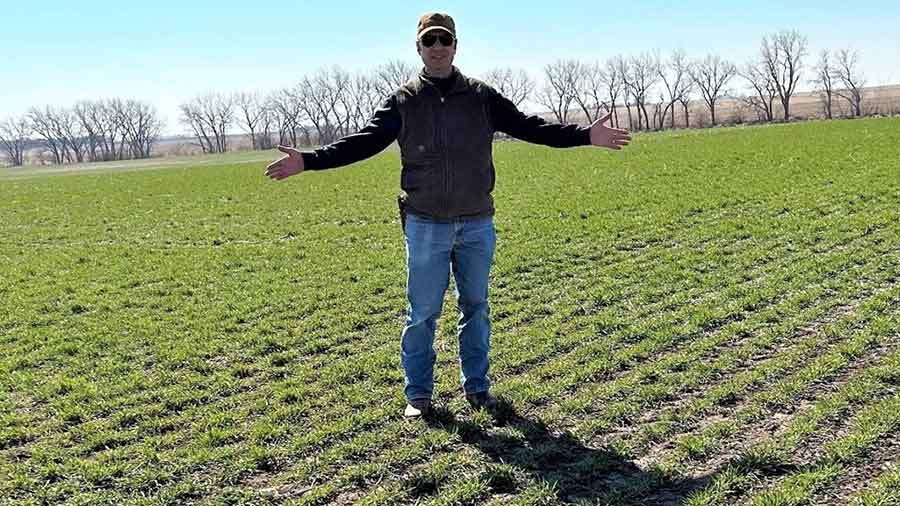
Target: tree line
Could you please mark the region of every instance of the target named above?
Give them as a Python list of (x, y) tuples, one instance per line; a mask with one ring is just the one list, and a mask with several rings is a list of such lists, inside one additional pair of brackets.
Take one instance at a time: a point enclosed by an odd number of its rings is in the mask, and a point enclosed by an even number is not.
[[(574, 60), (560, 60), (544, 67), (545, 86), (537, 93), (537, 102), (551, 112), (557, 121), (566, 122), (573, 112), (582, 114), (590, 121), (607, 112), (613, 112), (613, 123), (618, 127), (625, 123), (632, 130), (676, 128), (676, 111), (680, 109), (684, 128), (690, 126), (690, 104), (699, 100), (708, 115), (710, 125), (718, 125), (717, 106), (726, 98), (733, 99), (744, 109), (755, 113), (757, 121), (791, 120), (791, 101), (806, 70), (807, 38), (795, 30), (785, 30), (763, 37), (758, 56), (741, 65), (711, 54), (692, 60), (681, 50), (676, 50), (666, 59), (657, 53), (644, 53), (632, 57), (615, 56), (603, 62), (585, 63)], [(862, 116), (862, 90), (866, 82), (859, 69), (859, 57), (856, 51), (844, 49), (836, 51), (823, 50), (809, 80), (820, 99), (824, 116), (830, 119), (834, 116), (835, 99), (846, 100), (853, 116)], [(744, 84), (744, 93), (737, 93), (730, 86), (738, 83)], [(619, 118), (621, 109), (627, 118)]]
[[(537, 104), (560, 122), (568, 122), (577, 114), (589, 121), (611, 111), (613, 125), (634, 130), (653, 130), (691, 126), (691, 113), (698, 104), (711, 125), (719, 125), (718, 108), (724, 99), (731, 99), (758, 121), (791, 120), (791, 101), (804, 75), (817, 93), (824, 118), (834, 118), (836, 101), (847, 102), (851, 116), (861, 116), (865, 79), (859, 70), (859, 53), (847, 49), (822, 51), (809, 69), (807, 38), (796, 30), (783, 30), (763, 37), (757, 55), (741, 65), (714, 54), (692, 59), (680, 49), (663, 58), (658, 51), (631, 56), (617, 55), (602, 61), (559, 60), (544, 66), (541, 86), (523, 70), (496, 67), (480, 77), (520, 107), (526, 101)], [(325, 144), (361, 129), (382, 100), (417, 74), (419, 67), (402, 61), (390, 61), (367, 72), (351, 73), (337, 66), (322, 69), (291, 86), (269, 92), (205, 93), (180, 105), (180, 119), (203, 153), (220, 153), (229, 150), (229, 134), (237, 127), (249, 137), (252, 149), (271, 149), (276, 143), (291, 146)], [(149, 157), (162, 125), (153, 107), (140, 101), (115, 99), (82, 102), (69, 109), (32, 108), (26, 115), (0, 123), (0, 147), (13, 165), (22, 165), (26, 146), (35, 136), (42, 140), (53, 164)]]
[(103, 99), (77, 102), (73, 107), (33, 107), (24, 115), (8, 119), (0, 125), (0, 148), (13, 166), (24, 165), (26, 151), (37, 144), (42, 152), (48, 156), (47, 163), (62, 164), (144, 158), (150, 158), (153, 145), (159, 137), (163, 124), (154, 107), (148, 103), (132, 99)]
[(323, 69), (311, 76), (303, 77), (297, 84), (267, 94), (246, 92), (233, 94), (209, 93), (196, 97), (180, 106), (181, 121), (192, 133), (204, 153), (218, 153), (227, 151), (227, 134), (236, 125), (249, 136), (252, 149), (270, 149), (274, 143), (293, 146), (317, 143), (328, 143), (362, 128), (380, 103), (391, 93), (416, 75), (419, 68), (401, 61), (392, 61), (375, 67), (371, 73), (352, 74), (337, 66)]

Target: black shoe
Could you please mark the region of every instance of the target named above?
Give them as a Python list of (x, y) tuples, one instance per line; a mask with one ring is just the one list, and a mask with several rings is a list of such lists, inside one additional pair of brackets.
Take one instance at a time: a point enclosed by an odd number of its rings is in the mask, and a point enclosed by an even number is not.
[(415, 399), (409, 401), (405, 409), (404, 414), (405, 417), (410, 418), (424, 417), (429, 415), (431, 411), (431, 399)]
[(489, 411), (492, 411), (496, 409), (498, 404), (496, 398), (492, 396), (489, 392), (485, 391), (466, 395), (466, 399), (473, 409), (478, 410), (483, 408)]

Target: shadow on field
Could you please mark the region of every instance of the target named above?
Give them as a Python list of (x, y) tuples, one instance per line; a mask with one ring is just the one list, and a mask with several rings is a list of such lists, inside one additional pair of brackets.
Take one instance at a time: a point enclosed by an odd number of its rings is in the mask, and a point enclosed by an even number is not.
[[(435, 408), (427, 420), (432, 427), (458, 432), (464, 443), (476, 446), (496, 463), (515, 467), (535, 479), (553, 486), (557, 498), (564, 503), (581, 502), (624, 505), (677, 505), (693, 491), (707, 484), (710, 478), (673, 480), (657, 472), (642, 470), (612, 449), (587, 447), (570, 433), (553, 431), (540, 421), (532, 420), (517, 414), (511, 405), (501, 399), (497, 410), (493, 413), (494, 427), (510, 427), (516, 429), (525, 439), (487, 432), (483, 427), (471, 421), (457, 419), (453, 413), (445, 408)], [(508, 494), (517, 492), (515, 480), (509, 474), (500, 471), (486, 473), (485, 478), (494, 494)]]

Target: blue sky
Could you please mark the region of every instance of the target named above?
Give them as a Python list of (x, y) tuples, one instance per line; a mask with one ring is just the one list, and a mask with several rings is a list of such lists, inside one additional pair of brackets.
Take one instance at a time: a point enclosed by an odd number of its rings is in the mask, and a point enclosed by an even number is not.
[(761, 36), (785, 28), (797, 28), (809, 38), (810, 66), (821, 48), (858, 48), (869, 84), (900, 84), (900, 1), (872, 0), (849, 4), (830, 0), (782, 2), (768, 0), (728, 2), (633, 0), (629, 2), (545, 1), (494, 2), (465, 0), (432, 4), (408, 1), (227, 2), (159, 0), (133, 3), (103, 1), (65, 2), (54, 0), (39, 3), (3, 0), (0, 49), (4, 62), (0, 67), (0, 119), (24, 113), (30, 106), (69, 106), (78, 100), (117, 97), (142, 99), (155, 105), (168, 123), (167, 134), (185, 131), (178, 121), (178, 105), (203, 92), (266, 91), (287, 86), (324, 66), (338, 64), (350, 71), (361, 71), (395, 58), (418, 64), (414, 45), (415, 25), (419, 15), (426, 10), (448, 11), (456, 20), (460, 42), (456, 63), (464, 73), (476, 76), (498, 65), (525, 69), (537, 79), (543, 65), (562, 57), (588, 61), (655, 50), (665, 53), (680, 47), (693, 57), (713, 52), (741, 64), (757, 54)]

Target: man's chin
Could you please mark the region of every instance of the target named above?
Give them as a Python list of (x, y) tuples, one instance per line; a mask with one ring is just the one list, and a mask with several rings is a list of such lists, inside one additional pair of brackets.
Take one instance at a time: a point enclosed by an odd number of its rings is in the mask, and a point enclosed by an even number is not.
[(452, 70), (452, 66), (448, 64), (443, 64), (439, 65), (432, 65), (427, 67), (428, 72), (431, 74), (440, 74), (448, 72)]

